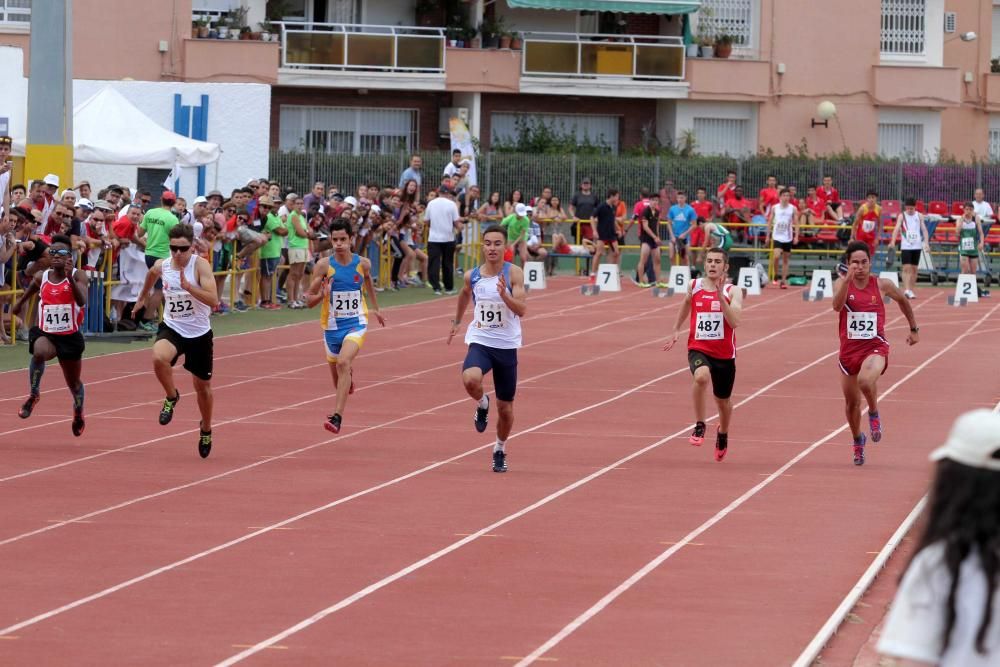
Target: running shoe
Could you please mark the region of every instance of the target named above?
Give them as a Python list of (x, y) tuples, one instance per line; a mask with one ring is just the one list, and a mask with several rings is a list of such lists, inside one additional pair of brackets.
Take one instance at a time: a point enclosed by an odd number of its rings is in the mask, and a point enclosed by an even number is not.
[(172, 419), (174, 410), (177, 403), (179, 402), (180, 396), (179, 390), (175, 390), (177, 395), (173, 398), (168, 398), (164, 399), (163, 405), (159, 414), (159, 424), (163, 426), (169, 424)]
[(656, 283), (657, 288), (665, 289), (670, 287), (670, 284), (667, 282), (660, 281)]
[(882, 430), (879, 416), (873, 416), (869, 413), (869, 421), (871, 436), (871, 438), (874, 443), (878, 443), (882, 437)]
[(867, 440), (866, 436), (862, 433), (860, 442), (855, 442), (853, 446), (853, 461), (856, 466), (862, 466), (865, 462), (865, 444)]
[(786, 282), (784, 281), (779, 281), (779, 288), (782, 289), (787, 289), (788, 286)]
[(212, 435), (211, 431), (207, 432), (201, 429), (201, 424), (199, 425), (200, 434), (198, 444), (198, 451), (201, 458), (207, 458), (210, 454), (212, 447)]
[(25, 419), (30, 417), (35, 406), (40, 401), (40, 396), (36, 394), (31, 394), (19, 410), (18, 414), (20, 418)]
[(916, 298), (916, 296), (914, 292), (910, 290), (905, 290), (904, 295), (907, 299), (911, 299), (911, 300)]
[(329, 431), (337, 435), (340, 431), (342, 423), (342, 418), (340, 414), (332, 414), (324, 424), (324, 427)]
[(74, 411), (73, 419), (71, 426), (74, 436), (79, 437), (83, 432), (85, 428), (85, 420), (82, 412)]
[(650, 288), (654, 285), (653, 284), (645, 281), (640, 281), (637, 285), (641, 288)]
[(492, 471), (498, 473), (502, 473), (507, 472), (506, 455), (504, 451), (497, 450), (493, 452), (492, 456), (493, 460)]
[(488, 422), (489, 403), (489, 399), (487, 395), (487, 408), (481, 408), (477, 406), (474, 418), (474, 422), (477, 432), (482, 433), (486, 430)]
[(715, 445), (715, 453), (714, 457), (717, 462), (721, 462), (725, 457), (728, 451), (728, 433), (717, 433), (717, 439)]
[(693, 433), (689, 438), (689, 443), (695, 446), (699, 446), (703, 443), (706, 430), (706, 426), (704, 422), (697, 422)]

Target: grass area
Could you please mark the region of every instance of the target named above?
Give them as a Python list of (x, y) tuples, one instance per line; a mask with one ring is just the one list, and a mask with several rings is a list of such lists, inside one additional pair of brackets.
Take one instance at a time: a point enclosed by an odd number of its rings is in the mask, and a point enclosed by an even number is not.
[[(250, 310), (243, 313), (232, 313), (212, 318), (213, 332), (218, 336), (247, 332), (271, 327), (310, 321), (317, 322), (317, 337), (319, 330), (318, 324), (319, 307), (309, 310), (297, 310), (285, 309), (273, 311)], [(384, 292), (377, 294), (380, 309), (435, 299), (431, 289), (414, 287), (392, 292)], [(121, 351), (148, 348), (152, 346), (153, 338), (146, 341), (118, 342), (103, 341), (98, 339), (88, 339), (85, 357), (90, 358)], [(0, 371), (27, 368), (28, 360), (27, 344), (20, 341), (17, 345), (0, 347)], [(391, 318), (387, 324), (391, 326)]]

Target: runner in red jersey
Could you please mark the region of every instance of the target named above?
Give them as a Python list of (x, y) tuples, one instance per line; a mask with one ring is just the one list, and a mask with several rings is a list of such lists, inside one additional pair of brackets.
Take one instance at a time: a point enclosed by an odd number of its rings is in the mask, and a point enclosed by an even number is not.
[(834, 286), (833, 309), (839, 313), (839, 330), (840, 342), (839, 365), (843, 374), (842, 383), (847, 421), (853, 437), (854, 464), (864, 465), (866, 436), (861, 429), (861, 400), (863, 395), (868, 405), (870, 431), (873, 442), (881, 441), (882, 432), (878, 406), (877, 380), (885, 372), (888, 363), (889, 345), (884, 333), (886, 317), (883, 294), (896, 302), (909, 324), (910, 332), (906, 340), (910, 346), (919, 342), (918, 329), (912, 308), (902, 292), (890, 280), (877, 278), (871, 274), (870, 253), (868, 244), (853, 240), (848, 246), (846, 254), (846, 266), (840, 266), (840, 277)]
[(705, 396), (710, 379), (719, 412), (719, 426), (715, 448), (715, 461), (722, 461), (727, 452), (729, 427), (732, 411), (731, 396), (735, 378), (735, 328), (739, 325), (742, 307), (742, 290), (728, 283), (728, 253), (720, 248), (712, 248), (706, 251), (704, 266), (704, 277), (690, 282), (687, 296), (676, 321), (672, 337), (662, 349), (670, 351), (676, 343), (683, 328), (688, 327), (688, 361), (694, 379), (693, 394), (696, 426), (688, 442), (699, 447), (703, 442), (706, 429), (705, 420)]
[(30, 395), (19, 411), (21, 419), (27, 419), (40, 398), (40, 383), (47, 361), (57, 357), (67, 385), (73, 396), (73, 418), (71, 427), (74, 436), (80, 436), (84, 429), (84, 386), (80, 378), (85, 341), (80, 330), (87, 296), (88, 280), (85, 272), (74, 269), (70, 238), (55, 235), (47, 251), (50, 268), (36, 273), (31, 283), (15, 304), (12, 312), (18, 316), (25, 305), (35, 294), (39, 294), (38, 323), (29, 331), (29, 352), (31, 356), (29, 364)]

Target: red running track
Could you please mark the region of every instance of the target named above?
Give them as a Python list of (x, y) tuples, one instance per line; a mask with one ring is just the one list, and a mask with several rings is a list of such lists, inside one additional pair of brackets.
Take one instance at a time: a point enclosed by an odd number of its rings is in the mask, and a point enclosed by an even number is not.
[(443, 344), (454, 299), (391, 310), (390, 327), (371, 333), (357, 365), (358, 391), (349, 401), (343, 435), (331, 438), (320, 426), (333, 398), (315, 324), (299, 325), (217, 340), (215, 449), (207, 461), (195, 455), (197, 413), (189, 391), (167, 429), (154, 423), (161, 398), (144, 350), (87, 361), (88, 427), (82, 439), (69, 436), (69, 399), (57, 371), (46, 374), (44, 400), (27, 423), (14, 418), (25, 374), (3, 374), (0, 427), (0, 653), (6, 664), (214, 664), (228, 662), (319, 664), (600, 664), (771, 665), (793, 663), (926, 489), (928, 451), (942, 439), (955, 415), (975, 405), (994, 405), (1000, 386), (984, 356), (1000, 315), (986, 303), (962, 309), (948, 307), (938, 290), (920, 294), (921, 345), (905, 349), (900, 319), (888, 332), (894, 345), (881, 408), (887, 435), (860, 470), (850, 463), (849, 437), (843, 433), (834, 316), (827, 303), (804, 303), (798, 293), (773, 290), (747, 300), (739, 359), (730, 455), (722, 465), (712, 461), (711, 447), (688, 446), (690, 377), (682, 350), (659, 351), (681, 301), (655, 299), (642, 291), (582, 298), (570, 278), (530, 295), (508, 474), (489, 472), (491, 439), (471, 429), (472, 405), (458, 381), (464, 346)]

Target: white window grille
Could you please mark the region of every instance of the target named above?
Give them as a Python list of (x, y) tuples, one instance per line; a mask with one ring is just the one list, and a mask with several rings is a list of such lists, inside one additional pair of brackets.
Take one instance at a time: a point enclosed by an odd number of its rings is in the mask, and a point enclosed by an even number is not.
[(704, 155), (728, 155), (735, 156), (744, 155), (751, 151), (752, 144), (749, 140), (750, 124), (748, 119), (709, 118), (695, 117), (693, 121), (693, 130), (697, 153)]
[(491, 125), (493, 141), (508, 143), (516, 142), (521, 132), (525, 130), (532, 130), (543, 124), (549, 131), (563, 137), (568, 135), (575, 138), (578, 143), (585, 143), (606, 148), (617, 154), (619, 146), (619, 117), (610, 115), (583, 115), (497, 112), (491, 115)]
[(303, 150), (334, 153), (369, 154), (392, 154), (411, 151), (417, 146), (417, 110), (397, 109), (321, 107), (281, 105), (279, 119), (279, 149), (284, 150)]
[(0, 23), (30, 25), (31, 10), (32, 0), (0, 0)]
[(996, 161), (1000, 161), (1000, 128), (994, 129), (989, 129), (988, 142), (989, 160)]
[(698, 34), (710, 37), (726, 34), (732, 36), (734, 48), (750, 48), (755, 42), (753, 33), (754, 23), (754, 10), (759, 0), (703, 0), (701, 9), (698, 15)]
[(878, 123), (878, 144), (879, 154), (888, 158), (911, 159), (920, 159), (924, 158), (923, 142), (924, 126), (920, 124), (898, 123)]
[(921, 56), (925, 54), (926, 42), (927, 0), (881, 0), (882, 13), (881, 18), (881, 51), (882, 55), (907, 56)]

